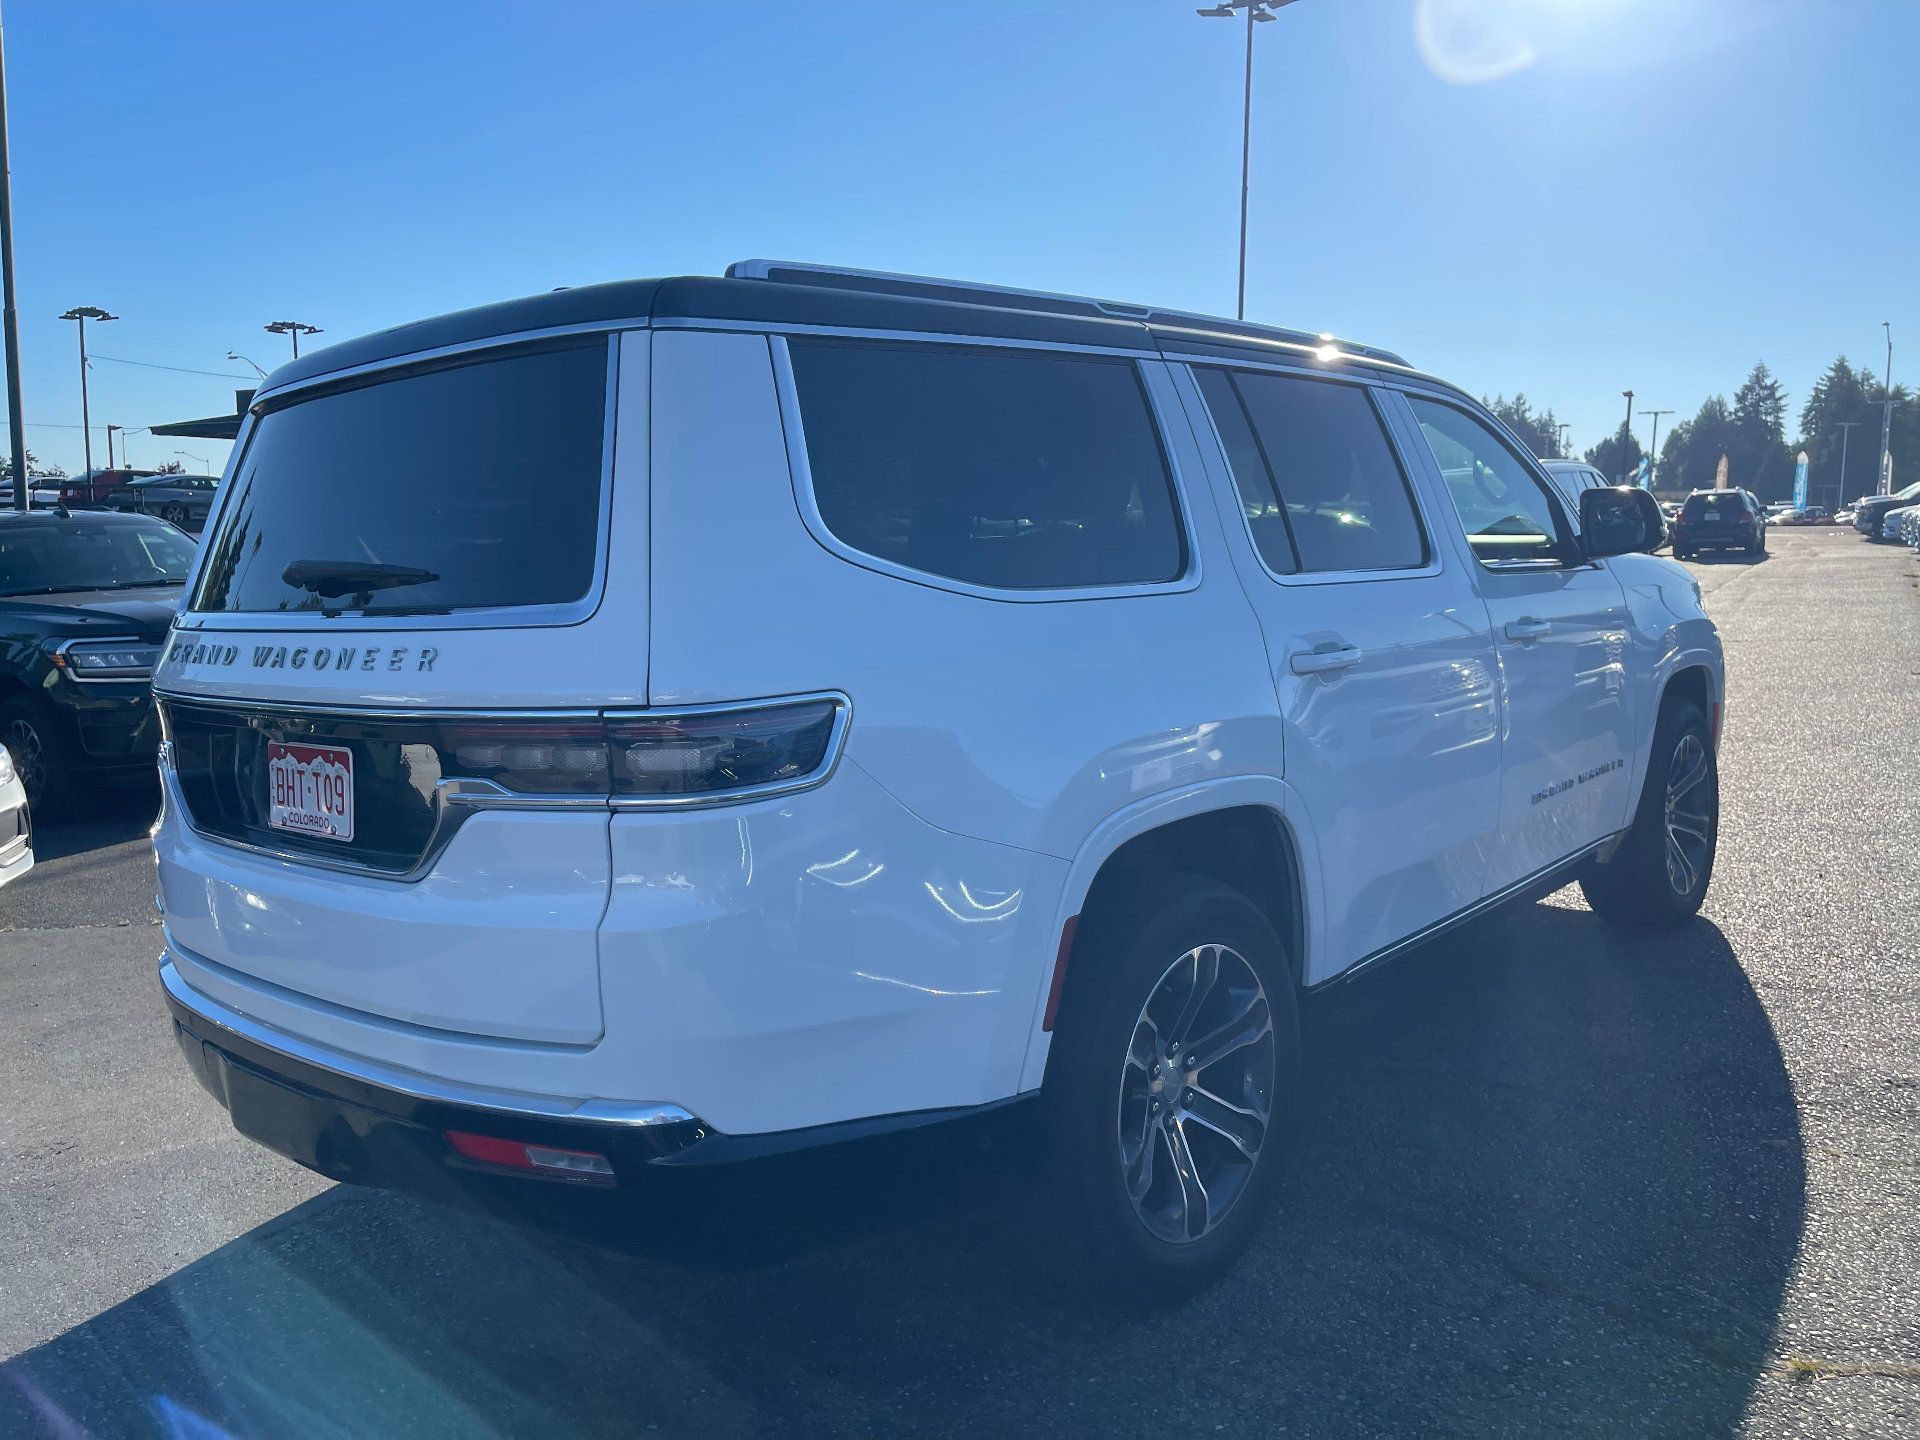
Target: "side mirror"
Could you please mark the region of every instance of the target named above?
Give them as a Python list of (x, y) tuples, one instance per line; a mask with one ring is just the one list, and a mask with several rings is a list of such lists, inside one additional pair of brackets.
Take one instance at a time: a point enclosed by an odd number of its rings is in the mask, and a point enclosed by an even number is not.
[(1653, 553), (1668, 535), (1665, 517), (1651, 494), (1637, 487), (1623, 487), (1585, 489), (1580, 496), (1581, 542), (1588, 558), (1595, 559), (1635, 552)]

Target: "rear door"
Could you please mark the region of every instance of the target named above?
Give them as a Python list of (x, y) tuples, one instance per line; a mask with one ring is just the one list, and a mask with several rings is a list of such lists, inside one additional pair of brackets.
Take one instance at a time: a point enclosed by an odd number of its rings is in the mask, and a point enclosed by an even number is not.
[(1635, 715), (1629, 663), (1630, 633), (1623, 589), (1605, 563), (1564, 564), (1559, 557), (1573, 533), (1563, 505), (1551, 484), (1508, 441), (1468, 409), (1428, 395), (1402, 396), (1426, 445), (1423, 459), (1433, 466), (1460, 523), (1458, 532), (1491, 620), (1503, 696), (1503, 760), (1499, 836), (1485, 879), (1486, 893), (1495, 893), (1610, 835), (1628, 823)]
[(1435, 544), (1383, 424), (1378, 401), (1365, 385), (1283, 372), (1195, 365), (1185, 391), (1199, 431), (1219, 441), (1209, 455), (1241, 577), (1261, 623), (1285, 729), (1285, 777), (1306, 803), (1325, 886), (1326, 948), (1308, 978), (1317, 981), (1477, 901), (1499, 820), (1500, 758), (1493, 645), (1486, 610), (1459, 558)]

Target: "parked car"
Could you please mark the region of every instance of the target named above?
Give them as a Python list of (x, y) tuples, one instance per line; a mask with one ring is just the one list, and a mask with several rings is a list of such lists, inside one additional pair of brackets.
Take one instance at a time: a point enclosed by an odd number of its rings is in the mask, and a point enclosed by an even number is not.
[(102, 512), (0, 512), (0, 734), (32, 804), (43, 815), (59, 807), (83, 781), (148, 783), (160, 737), (149, 690), (152, 668), (195, 553), (193, 541), (159, 519)]
[(1891, 495), (1864, 497), (1855, 503), (1854, 528), (1872, 540), (1887, 538), (1882, 531), (1882, 520), (1891, 511), (1920, 501), (1920, 482), (1916, 482)]
[(1920, 549), (1920, 503), (1889, 511), (1883, 518), (1882, 527), (1886, 537)]
[(243, 1132), (316, 1170), (366, 1183), (432, 1187), (456, 1172), (592, 1187), (645, 1188), (653, 1174), (1029, 1104), (1044, 1127), (1061, 1246), (1103, 1284), (1130, 1295), (1178, 1294), (1218, 1274), (1247, 1241), (1275, 1184), (1300, 1062), (1297, 999), (1493, 906), (1579, 879), (1598, 914), (1618, 925), (1676, 926), (1700, 906), (1715, 852), (1722, 649), (1689, 573), (1649, 552), (1665, 528), (1646, 491), (1583, 489), (1577, 534), (1563, 492), (1480, 404), (1385, 351), (1239, 322), (941, 281), (747, 261), (727, 275), (582, 287), (435, 319), (302, 356), (267, 380), (157, 674), (165, 805), (154, 835), (165, 930), (161, 977), (184, 1058)]
[(34, 866), (31, 810), (23, 783), (7, 748), (0, 744), (0, 888), (18, 879)]
[(1782, 512), (1768, 516), (1766, 524), (1789, 527), (1813, 525), (1829, 525), (1834, 523), (1834, 519), (1823, 507), (1808, 507), (1801, 509), (1790, 506)]
[(70, 509), (97, 509), (107, 507), (115, 491), (137, 479), (153, 475), (155, 471), (121, 468), (89, 470), (78, 476), (63, 478), (60, 483), (60, 501)]
[(1709, 549), (1742, 551), (1757, 554), (1765, 554), (1765, 523), (1758, 501), (1748, 492), (1738, 489), (1695, 490), (1687, 496), (1669, 530), (1674, 557), (1685, 560)]
[[(61, 503), (60, 489), (65, 477), (29, 475), (29, 509), (51, 509)], [(11, 509), (14, 503), (14, 487), (11, 477), (0, 478), (0, 508)]]
[(140, 478), (114, 490), (108, 499), (111, 507), (117, 510), (158, 516), (181, 528), (197, 530), (204, 525), (217, 494), (219, 477), (172, 473)]
[(1559, 488), (1571, 511), (1577, 512), (1581, 492), (1587, 489), (1610, 488), (1613, 483), (1594, 467), (1583, 461), (1568, 459), (1547, 459), (1540, 462), (1541, 467)]

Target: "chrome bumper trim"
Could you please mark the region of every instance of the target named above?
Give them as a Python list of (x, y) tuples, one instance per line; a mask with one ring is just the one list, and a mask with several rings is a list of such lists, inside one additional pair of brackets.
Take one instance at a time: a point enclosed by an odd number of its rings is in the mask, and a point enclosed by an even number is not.
[(160, 981), (171, 999), (213, 1030), (225, 1030), (257, 1046), (344, 1078), (420, 1100), (511, 1115), (632, 1127), (684, 1124), (698, 1119), (682, 1107), (668, 1103), (556, 1097), (490, 1089), (443, 1080), (357, 1058), (350, 1058), (288, 1035), (249, 1018), (192, 987), (179, 972), (170, 949), (162, 952), (159, 963)]

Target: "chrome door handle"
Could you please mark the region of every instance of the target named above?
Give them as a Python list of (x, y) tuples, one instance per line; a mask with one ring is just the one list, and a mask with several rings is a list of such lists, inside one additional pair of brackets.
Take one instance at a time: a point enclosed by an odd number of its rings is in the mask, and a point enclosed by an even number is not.
[(1542, 638), (1551, 632), (1551, 622), (1533, 617), (1523, 617), (1518, 620), (1507, 622), (1504, 627), (1504, 634), (1510, 641), (1526, 641)]
[(1307, 675), (1333, 672), (1350, 668), (1359, 664), (1363, 658), (1363, 650), (1352, 646), (1346, 646), (1335, 649), (1293, 652), (1289, 657), (1289, 665), (1294, 674)]

